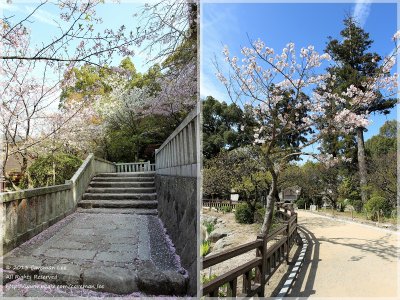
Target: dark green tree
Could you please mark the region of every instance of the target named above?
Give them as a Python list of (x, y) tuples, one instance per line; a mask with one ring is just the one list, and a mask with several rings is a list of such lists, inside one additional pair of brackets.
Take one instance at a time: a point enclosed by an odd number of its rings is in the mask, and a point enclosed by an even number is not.
[[(341, 40), (330, 37), (326, 47), (326, 51), (332, 58), (336, 65), (328, 67), (327, 70), (332, 76), (327, 83), (333, 85), (333, 91), (340, 95), (348, 89), (351, 85), (363, 91), (366, 91), (367, 82), (372, 78), (382, 71), (378, 64), (382, 59), (380, 55), (374, 52), (368, 52), (373, 42), (370, 38), (368, 33), (363, 30), (352, 17), (347, 17), (344, 21), (344, 29), (340, 32)], [(333, 154), (341, 148), (336, 144), (340, 141), (349, 141), (351, 146), (351, 141), (355, 138), (357, 145), (357, 158), (362, 200), (364, 204), (368, 198), (367, 187), (367, 168), (364, 141), (364, 127), (358, 127), (352, 135), (346, 138), (335, 136), (326, 139), (325, 143), (330, 144), (330, 150)], [(359, 115), (370, 113), (379, 113), (388, 114), (396, 103), (396, 99), (386, 98), (379, 91), (375, 91), (376, 98), (364, 105), (353, 105), (350, 97), (345, 103), (332, 105), (332, 112), (336, 112), (345, 108)]]
[(203, 154), (206, 159), (214, 157), (223, 149), (230, 150), (246, 145), (251, 144), (254, 138), (254, 132), (253, 130), (255, 122), (250, 110), (247, 106), (243, 110), (234, 103), (228, 104), (224, 102), (220, 102), (211, 96), (208, 96), (203, 102), (203, 106), (202, 110), (203, 114)]
[(57, 154), (43, 156), (39, 157), (28, 169), (31, 181), (32, 186), (36, 188), (45, 186), (63, 184), (67, 180), (71, 179), (74, 174), (78, 169), (82, 163), (82, 160), (75, 156), (63, 153), (55, 153)]

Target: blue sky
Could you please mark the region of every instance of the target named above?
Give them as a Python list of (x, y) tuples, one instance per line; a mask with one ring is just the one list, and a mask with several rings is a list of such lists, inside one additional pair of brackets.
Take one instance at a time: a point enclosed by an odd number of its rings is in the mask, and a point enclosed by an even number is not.
[[(371, 51), (375, 51), (383, 56), (390, 53), (394, 46), (392, 39), (393, 34), (397, 31), (397, 10), (395, 0), (390, 3), (373, 3), (369, 2), (349, 3), (211, 3), (203, 2), (201, 8), (201, 64), (200, 93), (202, 98), (211, 95), (219, 100), (230, 102), (223, 86), (215, 77), (215, 69), (211, 61), (216, 57), (219, 65), (226, 66), (222, 54), (223, 45), (227, 45), (232, 55), (236, 55), (240, 58), (240, 47), (249, 45), (248, 36), (253, 40), (260, 38), (270, 47), (274, 48), (278, 53), (288, 42), (294, 42), (297, 48), (313, 45), (318, 52), (323, 53), (328, 37), (340, 38), (339, 33), (343, 27), (343, 20), (346, 15), (351, 15), (355, 17), (374, 41)], [(378, 133), (380, 126), (387, 120), (396, 119), (396, 112), (394, 108), (389, 116), (372, 116), (372, 123), (365, 135), (366, 139)]]
[[(117, 29), (122, 25), (126, 25), (128, 33), (131, 29), (136, 33), (137, 22), (137, 18), (133, 18), (133, 14), (139, 12), (144, 3), (139, 1), (121, 1), (121, 3), (107, 3), (98, 5), (96, 10), (97, 16), (103, 18), (103, 23), (96, 26), (95, 29), (102, 32), (105, 29)], [(61, 21), (59, 16), (60, 10), (53, 4), (49, 3), (41, 7), (31, 18), (32, 23), (26, 23), (32, 31), (32, 40), (33, 44), (39, 44), (49, 41), (60, 33), (54, 20)], [(0, 11), (3, 16), (14, 16), (13, 21), (18, 21), (34, 10), (40, 1), (13, 1), (12, 4), (6, 4), (4, 0), (0, 2)], [(151, 65), (146, 64), (147, 60), (147, 54), (140, 53), (140, 49), (136, 49), (136, 54), (132, 59), (136, 67), (139, 72), (145, 72)], [(113, 65), (118, 65), (122, 57), (116, 55), (113, 59)]]

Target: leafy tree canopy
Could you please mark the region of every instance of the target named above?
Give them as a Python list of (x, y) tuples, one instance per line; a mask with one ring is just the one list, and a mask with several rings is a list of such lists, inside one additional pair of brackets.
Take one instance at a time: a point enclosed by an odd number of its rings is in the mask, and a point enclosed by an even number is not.
[(207, 158), (215, 157), (222, 149), (231, 150), (245, 145), (252, 144), (254, 132), (253, 130), (255, 123), (249, 108), (242, 109), (234, 103), (228, 104), (224, 102), (220, 102), (209, 95), (203, 102), (203, 155)]

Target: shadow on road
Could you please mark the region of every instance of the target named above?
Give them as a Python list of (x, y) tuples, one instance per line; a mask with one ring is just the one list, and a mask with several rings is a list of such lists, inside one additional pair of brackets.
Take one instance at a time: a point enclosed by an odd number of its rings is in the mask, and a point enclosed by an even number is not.
[[(332, 244), (345, 246), (360, 250), (366, 253), (371, 253), (385, 260), (396, 262), (398, 257), (399, 252), (399, 248), (394, 245), (390, 244), (388, 240), (391, 236), (391, 234), (388, 234), (378, 239), (372, 239), (350, 238), (329, 238), (329, 239), (322, 237), (319, 240), (322, 242), (327, 242)], [(349, 260), (355, 261), (363, 259), (366, 256), (354, 256)], [(357, 240), (357, 243), (353, 242)]]
[[(288, 296), (289, 297), (307, 297), (316, 293), (314, 289), (313, 290), (318, 264), (320, 260), (319, 258), (320, 244), (312, 232), (302, 226), (299, 226), (299, 231), (303, 232), (306, 237), (308, 244), (307, 251), (305, 256), (303, 265), (295, 282)], [(301, 288), (305, 283), (304, 289)]]

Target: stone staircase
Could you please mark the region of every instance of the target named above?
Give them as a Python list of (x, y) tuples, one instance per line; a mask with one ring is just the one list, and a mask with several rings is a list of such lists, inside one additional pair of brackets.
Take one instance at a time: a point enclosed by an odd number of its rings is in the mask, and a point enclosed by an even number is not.
[(83, 194), (82, 199), (78, 204), (78, 211), (89, 213), (105, 212), (114, 213), (135, 213), (142, 214), (157, 215), (157, 197), (154, 180), (155, 172), (136, 172), (134, 173), (101, 173), (93, 177), (85, 194)]
[[(155, 187), (155, 172), (134, 172), (130, 173), (101, 173), (93, 177), (86, 191), (78, 205), (78, 210), (25, 243), (11, 251), (3, 259), (3, 265), (0, 269), (4, 269), (11, 279), (7, 281), (8, 285), (5, 289), (5, 296), (32, 297), (83, 297), (96, 298), (115, 297), (125, 295), (129, 298), (163, 295), (181, 296), (187, 294), (188, 280), (187, 271), (182, 268), (180, 260), (157, 214), (157, 197)], [(59, 289), (57, 285), (72, 285), (78, 288)], [(29, 288), (17, 289), (18, 284), (29, 285)], [(17, 275), (25, 280), (19, 283)], [(40, 290), (36, 285), (47, 287)], [(36, 266), (27, 269), (22, 266)]]

